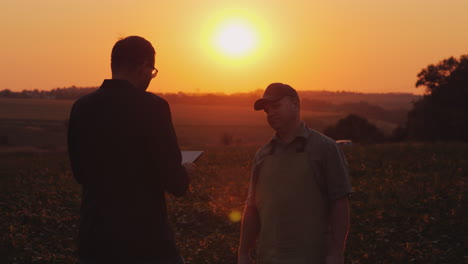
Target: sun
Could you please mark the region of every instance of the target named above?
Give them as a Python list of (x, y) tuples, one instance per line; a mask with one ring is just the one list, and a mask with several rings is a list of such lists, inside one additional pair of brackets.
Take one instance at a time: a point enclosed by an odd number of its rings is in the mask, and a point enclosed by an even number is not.
[[(271, 51), (272, 35), (270, 26), (259, 12), (252, 12), (251, 10), (226, 8), (215, 12), (205, 17), (201, 26), (198, 37), (199, 49), (210, 59), (203, 62), (207, 64), (227, 67), (231, 70), (236, 69), (246, 69), (247, 65), (253, 66), (264, 60)], [(219, 68), (220, 70), (226, 68)]]
[(258, 40), (258, 35), (255, 31), (254, 27), (245, 20), (236, 19), (234, 20), (230, 20), (220, 24), (214, 35), (213, 43), (215, 47), (220, 53), (230, 57), (242, 57), (247, 55), (253, 52), (257, 46)]

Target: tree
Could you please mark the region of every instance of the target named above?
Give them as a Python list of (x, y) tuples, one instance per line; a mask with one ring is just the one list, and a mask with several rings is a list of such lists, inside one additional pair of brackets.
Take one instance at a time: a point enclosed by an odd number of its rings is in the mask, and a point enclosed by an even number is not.
[(443, 60), (436, 65), (432, 64), (421, 70), (417, 75), (418, 79), (416, 83), (416, 87), (426, 87), (426, 94), (422, 99), (414, 103), (413, 109), (408, 114), (407, 128), (408, 138), (428, 141), (447, 140), (457, 140), (468, 141), (468, 55), (463, 55), (458, 59), (452, 57)]
[(335, 126), (329, 126), (324, 130), (324, 134), (336, 140), (341, 139), (347, 139), (351, 140), (355, 142), (368, 143), (376, 143), (384, 141), (385, 138), (383, 134), (375, 125), (371, 123), (366, 119), (356, 115), (352, 114), (344, 118), (339, 120)]
[(7, 89), (0, 91), (0, 97), (11, 97), (13, 96), (13, 92), (11, 90)]

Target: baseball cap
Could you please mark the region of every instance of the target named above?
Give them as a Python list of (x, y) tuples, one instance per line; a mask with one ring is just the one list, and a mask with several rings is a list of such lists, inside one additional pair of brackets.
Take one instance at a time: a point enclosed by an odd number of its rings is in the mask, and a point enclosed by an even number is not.
[(279, 100), (286, 96), (288, 96), (299, 97), (295, 89), (290, 86), (286, 84), (280, 83), (273, 83), (269, 85), (268, 86), (265, 91), (262, 98), (258, 99), (254, 104), (254, 109), (258, 111), (264, 109), (265, 104), (270, 102), (274, 102)]

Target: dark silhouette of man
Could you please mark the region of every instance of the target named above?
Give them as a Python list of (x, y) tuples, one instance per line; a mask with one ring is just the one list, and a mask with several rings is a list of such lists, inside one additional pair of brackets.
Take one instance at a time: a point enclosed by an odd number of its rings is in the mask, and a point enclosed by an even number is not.
[(287, 84), (279, 83), (272, 83), (266, 89), (262, 98), (254, 103), (254, 110), (264, 110), (269, 124), (276, 132), (272, 139), (255, 154), (249, 193), (243, 215), (238, 256), (238, 264), (251, 264), (250, 251), (257, 245), (256, 264), (343, 264), (344, 260), (343, 253), (349, 225), (349, 212), (348, 195), (351, 191), (346, 162), (342, 153), (335, 141), (306, 126), (300, 119), (300, 101), (296, 90)]
[(181, 164), (181, 156), (172, 122), (169, 104), (163, 99), (145, 90), (158, 72), (155, 66), (155, 51), (150, 42), (140, 36), (130, 36), (117, 41), (112, 50), (111, 61), (112, 79), (106, 79), (98, 90), (82, 97), (75, 102), (71, 111), (68, 135), (68, 150), (74, 177), (82, 186), (81, 220), (79, 234), (79, 256), (81, 263), (184, 263), (176, 247), (173, 233), (169, 225), (164, 191), (180, 197), (187, 191), (189, 183), (188, 172), (193, 170), (193, 164)]

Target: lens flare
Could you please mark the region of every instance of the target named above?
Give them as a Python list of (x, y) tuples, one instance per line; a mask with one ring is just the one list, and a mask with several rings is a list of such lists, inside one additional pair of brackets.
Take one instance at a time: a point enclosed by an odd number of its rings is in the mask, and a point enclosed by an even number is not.
[(235, 210), (233, 211), (229, 214), (230, 221), (231, 220), (233, 222), (239, 222), (241, 220), (242, 216), (240, 211)]

